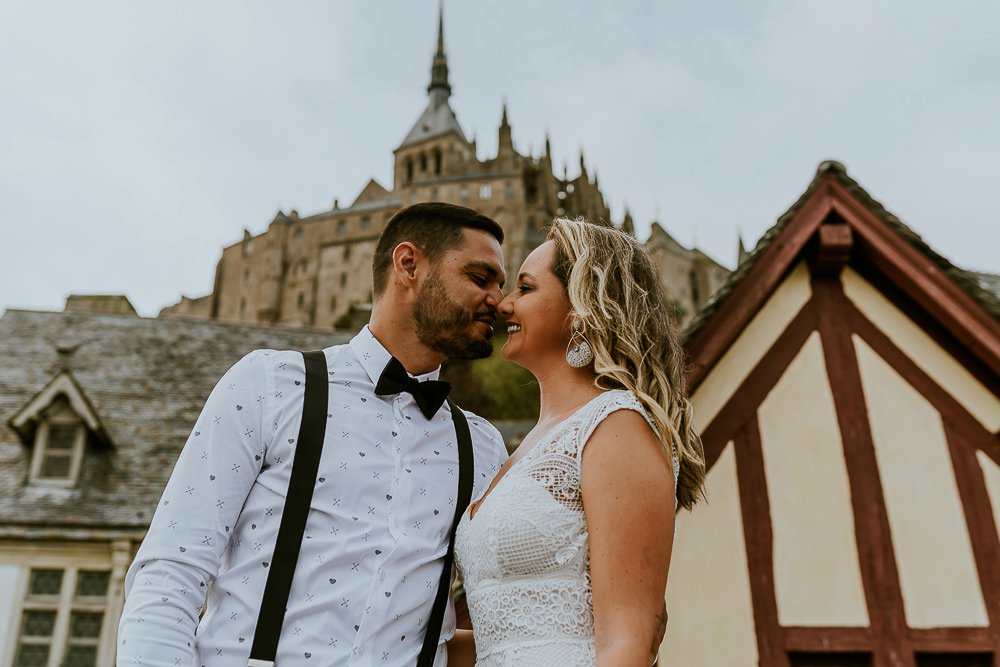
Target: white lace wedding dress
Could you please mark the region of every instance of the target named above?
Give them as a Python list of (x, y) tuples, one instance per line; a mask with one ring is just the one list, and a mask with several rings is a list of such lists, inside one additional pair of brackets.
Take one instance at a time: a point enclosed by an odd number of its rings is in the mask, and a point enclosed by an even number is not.
[[(613, 390), (599, 395), (549, 431), (525, 456), (511, 466), (470, 519), (468, 510), (457, 528), (455, 558), (462, 574), (476, 642), (477, 667), (506, 667), (587, 666), (596, 663), (589, 565), (589, 541), (581, 495), (581, 457), (584, 445), (600, 422), (610, 413), (622, 409), (635, 410), (648, 418), (637, 398), (629, 391)], [(679, 468), (674, 456), (674, 476)]]

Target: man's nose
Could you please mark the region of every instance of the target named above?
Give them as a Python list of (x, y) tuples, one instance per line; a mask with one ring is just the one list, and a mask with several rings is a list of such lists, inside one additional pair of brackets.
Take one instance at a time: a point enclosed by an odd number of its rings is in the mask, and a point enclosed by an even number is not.
[(495, 309), (499, 307), (497, 306), (504, 300), (504, 296), (501, 289), (498, 287), (489, 292), (486, 299), (486, 303), (491, 307)]

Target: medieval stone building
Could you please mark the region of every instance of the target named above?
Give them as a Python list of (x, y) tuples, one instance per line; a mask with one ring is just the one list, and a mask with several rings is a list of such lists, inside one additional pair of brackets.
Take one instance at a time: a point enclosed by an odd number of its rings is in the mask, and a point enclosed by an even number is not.
[[(514, 147), (506, 106), (502, 109), (496, 156), (480, 160), (475, 140), (468, 140), (449, 102), (451, 92), (443, 36), (443, 22), (439, 18), (437, 48), (433, 58), (427, 105), (395, 152), (392, 190), (371, 179), (351, 204), (301, 218), (297, 212), (279, 213), (261, 235), (245, 232), (242, 240), (224, 249), (216, 270), (213, 293), (197, 299), (186, 298), (162, 311), (161, 315), (183, 315), (237, 322), (325, 328), (355, 328), (349, 314), (354, 306), (371, 303), (370, 264), (378, 237), (388, 219), (401, 208), (421, 201), (441, 201), (469, 206), (497, 220), (506, 232), (504, 247), (507, 275), (514, 275), (527, 254), (544, 239), (544, 228), (557, 216), (579, 216), (611, 224), (611, 215), (595, 174), (590, 174), (581, 153), (578, 174), (570, 178), (565, 169), (562, 177), (555, 176), (549, 139), (541, 156), (521, 155)], [(667, 288), (687, 320), (704, 304), (729, 271), (702, 253), (684, 248), (656, 226), (650, 240)], [(620, 227), (635, 233), (628, 213)]]

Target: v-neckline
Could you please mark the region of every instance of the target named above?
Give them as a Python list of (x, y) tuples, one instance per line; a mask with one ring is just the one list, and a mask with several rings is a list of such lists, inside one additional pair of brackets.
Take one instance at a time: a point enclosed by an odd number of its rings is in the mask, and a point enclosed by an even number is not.
[(549, 427), (531, 448), (500, 475), (492, 480), (484, 493), (476, 500), (470, 504), (465, 514), (470, 524), (474, 521), (486, 499), (494, 492), (499, 485), (511, 472), (517, 466), (547, 443), (546, 441), (555, 430), (573, 418), (599, 398), (614, 390), (604, 390), (581, 405), (563, 419)]

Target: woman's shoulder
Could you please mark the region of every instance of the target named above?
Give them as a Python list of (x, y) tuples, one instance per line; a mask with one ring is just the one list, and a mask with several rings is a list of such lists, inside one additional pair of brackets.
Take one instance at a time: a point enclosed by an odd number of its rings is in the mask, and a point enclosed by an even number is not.
[(636, 412), (642, 415), (650, 426), (653, 426), (645, 409), (638, 397), (632, 391), (625, 389), (611, 389), (601, 393), (591, 403), (587, 416), (588, 421), (593, 423), (594, 427), (610, 415), (621, 410), (628, 410)]

